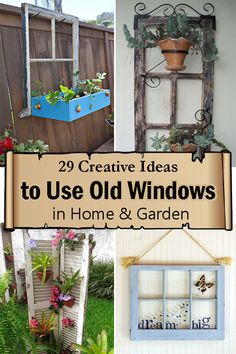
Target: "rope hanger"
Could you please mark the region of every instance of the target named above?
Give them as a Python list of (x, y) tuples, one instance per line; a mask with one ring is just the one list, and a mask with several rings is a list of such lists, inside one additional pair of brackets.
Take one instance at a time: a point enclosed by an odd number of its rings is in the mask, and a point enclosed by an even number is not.
[[(122, 267), (127, 268), (131, 265), (139, 264), (138, 262), (148, 253), (154, 248), (164, 239), (168, 237), (168, 235), (174, 230), (170, 229), (172, 230), (169, 230), (165, 233), (156, 241), (140, 255), (138, 256), (131, 256), (123, 257), (122, 260)], [(187, 236), (193, 241), (202, 249), (213, 259), (214, 263), (222, 265), (230, 265), (232, 261), (232, 257), (222, 257), (218, 258), (204, 245), (197, 239), (186, 230), (184, 228), (183, 231), (184, 231), (186, 236)]]

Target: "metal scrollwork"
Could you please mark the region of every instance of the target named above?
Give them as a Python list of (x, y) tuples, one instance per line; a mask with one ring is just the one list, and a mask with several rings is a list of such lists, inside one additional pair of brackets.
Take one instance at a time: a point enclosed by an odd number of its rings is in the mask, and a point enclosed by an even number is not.
[(163, 9), (163, 15), (166, 16), (182, 14), (186, 14), (186, 9), (190, 10), (194, 13), (200, 16), (212, 16), (214, 13), (215, 9), (213, 5), (214, 4), (208, 3), (204, 4), (203, 7), (203, 13), (200, 12), (195, 9), (191, 6), (185, 3), (181, 3), (175, 6), (174, 6), (170, 4), (163, 4), (156, 7), (150, 11), (146, 11), (147, 9), (147, 5), (142, 2), (138, 2), (135, 6), (134, 10), (137, 15), (142, 15), (149, 16), (155, 12), (161, 9)]
[(161, 81), (162, 80), (158, 77), (145, 77), (145, 84), (150, 88), (157, 88), (159, 85), (160, 87)]
[(150, 88), (158, 88), (156, 87), (160, 86), (161, 82), (161, 78), (157, 76), (155, 77), (151, 77), (147, 75), (149, 74), (156, 68), (164, 62), (167, 60), (165, 59), (164, 59), (149, 70), (147, 72), (145, 76), (145, 84)]
[(200, 124), (201, 122), (202, 128), (203, 130), (209, 126), (212, 122), (212, 117), (210, 113), (206, 110), (202, 109), (200, 109), (195, 112), (195, 118)]

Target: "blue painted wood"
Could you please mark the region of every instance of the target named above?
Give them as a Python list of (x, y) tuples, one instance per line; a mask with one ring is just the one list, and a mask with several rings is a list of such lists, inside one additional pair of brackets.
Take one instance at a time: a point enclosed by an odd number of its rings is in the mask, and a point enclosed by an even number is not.
[[(207, 266), (199, 266), (195, 265), (183, 266), (174, 266), (166, 265), (168, 266), (150, 265), (134, 265), (130, 267), (130, 339), (133, 340), (223, 340), (225, 336), (225, 270), (224, 266), (217, 265)], [(190, 290), (189, 294), (190, 310), (191, 310), (193, 301), (214, 301), (216, 304), (216, 329), (193, 329), (190, 321), (190, 329), (175, 329), (177, 330), (169, 329), (138, 329), (139, 317), (139, 291), (138, 287), (139, 281), (139, 271), (163, 271), (163, 306), (166, 300), (171, 300), (165, 297), (165, 271), (169, 270), (175, 270), (179, 271), (184, 270), (190, 272)], [(192, 271), (204, 271), (202, 272), (212, 271), (216, 271), (216, 299), (206, 298), (198, 299), (200, 298), (192, 299)], [(163, 308), (163, 316), (165, 312)], [(192, 317), (190, 312), (190, 319)], [(173, 299), (178, 301), (179, 299)]]
[[(32, 116), (43, 118), (47, 118), (64, 121), (70, 122), (76, 120), (110, 105), (110, 90), (104, 90), (94, 94), (88, 95), (78, 98), (73, 99), (67, 103), (62, 101), (58, 102), (54, 105), (50, 105), (46, 100), (46, 95), (44, 96), (32, 97), (31, 101), (32, 105)], [(80, 110), (81, 111), (77, 112), (77, 107), (80, 106)], [(40, 109), (36, 108), (40, 104)]]

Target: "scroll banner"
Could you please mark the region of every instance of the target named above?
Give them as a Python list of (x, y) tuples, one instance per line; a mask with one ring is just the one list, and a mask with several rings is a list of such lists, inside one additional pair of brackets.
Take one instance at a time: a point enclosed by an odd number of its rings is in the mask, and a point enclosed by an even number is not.
[(191, 153), (96, 153), (89, 155), (85, 153), (49, 154), (40, 155), (28, 153), (7, 152), (5, 203), (5, 228), (9, 230), (17, 228), (143, 228), (149, 229), (180, 228), (186, 225), (190, 228), (199, 229), (232, 229), (231, 180), (231, 152), (208, 152), (202, 161), (193, 161)]

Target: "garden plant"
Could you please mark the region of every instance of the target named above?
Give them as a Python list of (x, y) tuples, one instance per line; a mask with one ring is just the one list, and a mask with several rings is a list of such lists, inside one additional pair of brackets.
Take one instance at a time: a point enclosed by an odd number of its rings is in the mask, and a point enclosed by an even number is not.
[(15, 259), (14, 258), (12, 246), (10, 242), (7, 242), (4, 247), (4, 253), (8, 261), (11, 262)]
[(46, 144), (41, 140), (37, 140), (35, 141), (30, 139), (25, 143), (19, 143), (15, 137), (13, 136), (14, 134), (13, 129), (10, 125), (8, 128), (6, 128), (2, 136), (0, 136), (0, 166), (4, 166), (5, 164), (5, 153), (8, 151), (21, 152), (25, 152), (44, 153), (48, 151), (49, 151), (49, 146)]
[(51, 269), (54, 264), (55, 264), (56, 260), (54, 257), (44, 252), (38, 253), (34, 251), (31, 251), (32, 263), (33, 268), (32, 271), (37, 271), (38, 278), (39, 278), (42, 283), (44, 283), (47, 281), (48, 281), (52, 274), (52, 270)]
[(52, 245), (61, 247), (63, 244), (71, 250), (74, 251), (77, 247), (81, 246), (83, 239), (84, 241), (85, 235), (75, 231), (76, 230), (68, 229), (58, 229), (56, 233), (53, 236)]
[(204, 129), (202, 127), (199, 123), (196, 127), (190, 128), (183, 128), (180, 126), (173, 126), (170, 130), (168, 136), (163, 135), (159, 135), (158, 131), (155, 136), (151, 138), (152, 142), (152, 148), (158, 151), (176, 151), (195, 152), (199, 148), (207, 150), (210, 145), (215, 145), (222, 149), (227, 149), (226, 146), (215, 138), (214, 130), (214, 126), (211, 124)]
[[(137, 39), (132, 36), (126, 24), (123, 28), (126, 40), (128, 43), (128, 47), (133, 48), (152, 48), (158, 46), (160, 46), (167, 62), (166, 69), (176, 71), (185, 69), (183, 63), (190, 47), (195, 53), (201, 52), (203, 61), (215, 61), (218, 57), (218, 51), (214, 39), (204, 28), (191, 24), (188, 18), (185, 14), (179, 14), (175, 15), (171, 15), (168, 17), (166, 22), (157, 26), (155, 32), (148, 30), (144, 25), (140, 28)], [(203, 44), (205, 40), (205, 50), (203, 50)]]
[(71, 307), (73, 306), (75, 302), (75, 297), (69, 293), (71, 292), (71, 291), (77, 282), (81, 281), (80, 270), (78, 270), (70, 277), (63, 272), (61, 272), (61, 277), (63, 280), (58, 279), (54, 281), (54, 286), (52, 287), (51, 294), (51, 301), (50, 299), (51, 304), (50, 309), (54, 311), (56, 313), (58, 313), (58, 309), (64, 306)]

